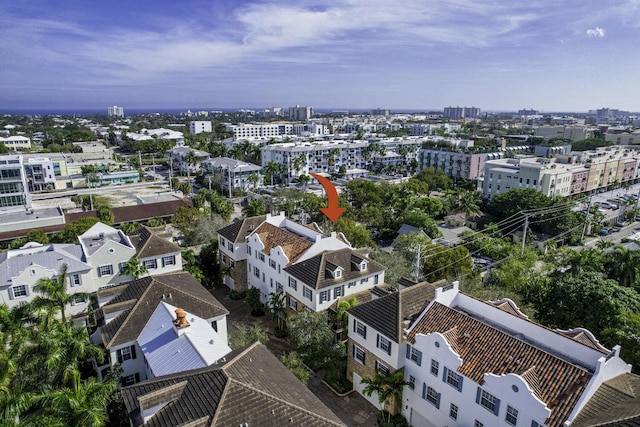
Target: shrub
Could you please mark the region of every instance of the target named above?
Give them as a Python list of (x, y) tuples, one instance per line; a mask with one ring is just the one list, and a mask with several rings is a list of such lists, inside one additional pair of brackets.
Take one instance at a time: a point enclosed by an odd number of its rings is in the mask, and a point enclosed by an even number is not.
[(245, 298), (246, 296), (246, 291), (241, 291), (231, 290), (230, 295), (230, 299), (235, 300), (241, 300)]

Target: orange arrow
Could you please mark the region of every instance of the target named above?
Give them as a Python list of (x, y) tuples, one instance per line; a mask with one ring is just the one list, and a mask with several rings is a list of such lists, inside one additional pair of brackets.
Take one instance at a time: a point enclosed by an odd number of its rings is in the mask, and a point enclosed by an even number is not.
[(328, 179), (318, 174), (314, 173), (310, 173), (310, 175), (317, 179), (324, 188), (327, 195), (328, 203), (328, 207), (319, 209), (329, 220), (333, 222), (337, 221), (346, 209), (338, 206), (338, 196), (337, 191), (333, 183)]

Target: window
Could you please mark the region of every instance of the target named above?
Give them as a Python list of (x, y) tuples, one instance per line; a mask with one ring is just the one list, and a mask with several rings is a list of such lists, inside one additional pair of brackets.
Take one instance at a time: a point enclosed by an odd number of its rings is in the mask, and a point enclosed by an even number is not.
[(459, 391), (463, 390), (462, 389), (463, 378), (460, 374), (445, 367), (445, 370), (443, 380), (444, 381)]
[(516, 426), (517, 422), (518, 414), (518, 410), (508, 405), (507, 407), (506, 416), (505, 420), (509, 425)]
[(281, 293), (283, 293), (284, 292), (283, 287), (283, 285), (279, 282), (276, 281), (276, 292)]
[(476, 403), (478, 403), (483, 407), (498, 416), (499, 410), (499, 406), (500, 400), (491, 394), (485, 391), (478, 387), (478, 390), (476, 398)]
[(349, 282), (348, 284), (348, 288), (354, 287), (356, 286), (356, 282), (354, 280), (353, 282)]
[(440, 397), (440, 393), (437, 393), (436, 390), (431, 387), (425, 385), (424, 383), (423, 388), (423, 398), (435, 406), (439, 409)]
[(140, 381), (139, 375), (140, 374), (137, 373), (123, 377), (121, 381), (123, 386), (127, 386), (132, 385)]
[(378, 372), (382, 375), (388, 375), (389, 373), (389, 369), (387, 366), (380, 362), (376, 360), (376, 371)]
[(217, 332), (218, 332), (218, 328), (217, 321), (212, 321), (211, 324), (212, 329)]
[(366, 339), (366, 326), (362, 323), (356, 320), (354, 320), (354, 332)]
[(98, 267), (98, 276), (101, 277), (111, 275), (113, 274), (113, 269), (112, 265), (108, 264), (110, 265), (103, 265)]
[(450, 408), (449, 415), (451, 419), (457, 420), (458, 412), (458, 406), (452, 403), (451, 402)]
[(353, 358), (360, 363), (364, 365), (365, 363), (365, 354), (364, 350), (359, 347), (355, 345), (353, 345)]
[(260, 272), (259, 268), (255, 267), (254, 268), (254, 275), (255, 277), (260, 278)]
[(248, 255), (252, 255), (252, 248), (249, 246), (247, 246), (247, 251)]
[(297, 306), (298, 304), (296, 300), (292, 298), (290, 298), (289, 301), (289, 306), (292, 310), (297, 311)]
[(81, 285), (81, 281), (80, 276), (79, 274), (72, 274), (70, 280), (70, 284), (72, 287), (79, 286)]
[(136, 354), (135, 345), (132, 346), (126, 347), (125, 347), (116, 351), (117, 359), (118, 363), (122, 363), (127, 360), (134, 359), (136, 359)]
[(81, 295), (77, 295), (79, 296), (75, 296), (71, 303), (72, 307), (73, 306), (87, 302), (86, 301), (86, 297), (85, 297)]
[(162, 259), (162, 263), (163, 267), (176, 264), (175, 255), (170, 255), (168, 256), (163, 256)]
[(143, 264), (146, 269), (155, 269), (157, 268), (157, 264), (156, 259), (151, 259), (153, 260), (147, 260), (143, 261)]
[(344, 286), (338, 286), (334, 288), (334, 298), (338, 298), (339, 297), (344, 296)]
[(312, 291), (311, 289), (305, 286), (303, 286), (303, 296), (309, 300), (311, 301), (313, 300)]
[(258, 258), (259, 256), (260, 261), (265, 262), (265, 255), (262, 253), (258, 253)]
[(228, 249), (232, 254), (234, 251), (234, 246), (232, 242), (229, 242), (228, 245)]
[(438, 376), (439, 370), (439, 362), (435, 360), (432, 359), (431, 362), (431, 366), (430, 371), (432, 375)]
[(381, 349), (383, 351), (390, 355), (391, 353), (391, 341), (389, 340), (385, 337), (379, 334), (377, 336), (377, 347)]
[(408, 386), (413, 390), (415, 389), (415, 377), (411, 375), (409, 377), (409, 382)]
[(318, 302), (322, 303), (331, 299), (330, 297), (331, 291), (329, 290), (323, 290), (325, 291), (321, 291), (319, 295), (320, 297), (320, 301)]
[(420, 351), (413, 347), (409, 344), (407, 344), (406, 357), (407, 358), (413, 361), (419, 366), (421, 366), (421, 361), (422, 355), (421, 351)]
[(360, 280), (360, 284), (366, 284), (368, 281), (368, 279), (366, 278), (364, 278)]
[(376, 274), (374, 277), (374, 284), (377, 285), (379, 284), (379, 275)]
[(297, 283), (296, 279), (292, 278), (289, 278), (289, 287), (294, 288), (292, 289), (297, 290)]
[(221, 255), (221, 260), (223, 264), (226, 264), (226, 256), (223, 252)]
[(276, 264), (275, 260), (270, 259), (269, 262), (270, 267), (274, 269), (275, 270), (277, 265)]
[(226, 242), (225, 242), (224, 238), (220, 238), (219, 242), (219, 246), (224, 247)]
[(479, 422), (481, 421), (475, 420), (474, 421), (474, 427), (484, 427), (483, 423)]
[(13, 286), (11, 289), (10, 295), (11, 299), (15, 298), (19, 298), (28, 296), (29, 294), (28, 290), (27, 285), (16, 285), (18, 286)]

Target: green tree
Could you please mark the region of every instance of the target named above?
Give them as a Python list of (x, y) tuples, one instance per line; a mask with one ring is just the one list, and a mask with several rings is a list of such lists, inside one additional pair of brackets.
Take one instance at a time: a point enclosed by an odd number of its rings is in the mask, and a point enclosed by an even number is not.
[(287, 316), (286, 301), (286, 294), (280, 290), (276, 292), (271, 292), (269, 295), (269, 299), (268, 308), (272, 315), (273, 319), (281, 326), (285, 321)]
[(266, 164), (263, 170), (264, 170), (265, 175), (269, 177), (272, 187), (274, 184), (274, 176), (278, 173), (280, 172), (280, 164), (272, 160)]
[(252, 217), (262, 215), (266, 214), (265, 213), (264, 205), (262, 201), (258, 199), (250, 199), (245, 207), (242, 208), (242, 212), (245, 217)]
[(289, 335), (290, 341), (293, 347), (300, 355), (304, 361), (310, 368), (315, 370), (327, 367), (345, 355), (344, 347), (335, 342), (335, 335), (328, 323), (328, 318), (326, 312), (318, 313), (304, 310), (289, 317)]
[(199, 210), (192, 207), (180, 206), (182, 207), (177, 208), (171, 220), (172, 224), (182, 232), (186, 236), (192, 235), (197, 225), (197, 221), (202, 214)]
[(123, 264), (122, 270), (120, 274), (123, 276), (130, 276), (134, 278), (132, 279), (137, 279), (143, 276), (148, 273), (147, 267), (136, 258), (132, 258)]
[(69, 223), (59, 232), (52, 238), (53, 241), (59, 243), (73, 243), (77, 241), (78, 236), (84, 233), (88, 230), (100, 220), (95, 217), (86, 217)]
[(259, 288), (252, 287), (247, 290), (246, 295), (246, 301), (247, 305), (251, 308), (251, 314), (255, 316), (265, 312), (263, 310), (264, 305), (261, 301), (261, 294)]
[(47, 244), (49, 241), (49, 236), (41, 229), (34, 229), (29, 231), (25, 239), (29, 242), (36, 242), (44, 244)]
[(463, 190), (454, 193), (454, 203), (452, 204), (453, 212), (458, 213), (462, 213), (466, 219), (472, 219), (478, 216), (481, 212), (480, 206), (482, 202), (482, 192)]
[(363, 226), (357, 225), (354, 221), (347, 218), (342, 217), (332, 224), (334, 231), (343, 233), (352, 246), (357, 248), (364, 247), (375, 247), (376, 243), (372, 240), (369, 229)]
[(254, 190), (256, 189), (257, 185), (260, 181), (260, 176), (256, 173), (251, 173), (247, 178), (247, 182), (249, 182)]
[(297, 352), (292, 351), (287, 354), (283, 355), (280, 359), (284, 366), (288, 368), (303, 384), (307, 385), (309, 379), (311, 375), (311, 373), (307, 367), (304, 364), (300, 356)]
[(639, 284), (640, 266), (640, 252), (619, 246), (605, 255), (604, 256), (605, 267), (609, 278), (616, 279), (621, 286), (628, 287), (640, 290)]
[(269, 340), (267, 332), (263, 329), (256, 325), (251, 326), (237, 325), (235, 331), (231, 332), (230, 337), (230, 346), (234, 349), (239, 349), (250, 345), (258, 341), (265, 345)]
[(180, 191), (186, 196), (192, 193), (192, 186), (190, 182), (181, 182), (178, 187), (177, 190)]
[(388, 418), (387, 422), (391, 423), (391, 412), (399, 413), (401, 409), (402, 399), (402, 395), (404, 386), (410, 384), (404, 380), (404, 375), (402, 371), (398, 371), (388, 374), (383, 374), (378, 370), (373, 378), (363, 378), (361, 383), (366, 385), (362, 392), (370, 398), (374, 392), (377, 395), (381, 410), (382, 417), (384, 413), (385, 402), (389, 401), (391, 408), (388, 412)]
[(59, 272), (52, 278), (48, 278), (44, 277), (38, 280), (33, 290), (39, 293), (32, 300), (31, 305), (36, 312), (44, 311), (45, 316), (49, 318), (55, 318), (59, 313), (63, 323), (67, 320), (65, 308), (76, 300), (76, 298), (84, 298), (88, 300), (90, 294), (78, 292), (73, 294), (67, 293), (67, 276), (68, 264), (63, 264)]
[(108, 225), (112, 225), (114, 221), (115, 217), (113, 212), (109, 206), (103, 205), (99, 205), (96, 212), (96, 216), (100, 221), (100, 222), (104, 223)]

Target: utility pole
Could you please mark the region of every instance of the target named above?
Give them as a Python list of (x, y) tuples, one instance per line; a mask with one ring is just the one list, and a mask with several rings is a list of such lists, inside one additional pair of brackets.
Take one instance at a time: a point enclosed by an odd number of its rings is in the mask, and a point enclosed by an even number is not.
[(415, 281), (419, 282), (421, 278), (420, 265), (421, 253), (421, 249), (420, 245), (417, 245), (415, 250), (416, 254), (416, 256), (413, 265), (413, 271), (412, 275)]
[(521, 255), (525, 254), (524, 253), (525, 246), (526, 242), (526, 236), (528, 224), (528, 222), (530, 214), (525, 214), (525, 218), (524, 223), (522, 240)]
[(582, 232), (581, 235), (580, 242), (582, 242), (584, 238), (586, 231), (589, 219), (591, 203), (592, 201), (592, 197), (590, 194), (586, 212), (585, 219)]
[(170, 188), (170, 192), (173, 193), (172, 182), (172, 177), (173, 179), (172, 172), (172, 162), (173, 162), (171, 158), (169, 158), (170, 171), (169, 182)]
[(141, 155), (141, 151), (137, 151), (137, 152), (139, 159), (139, 165), (142, 170), (142, 162)]

